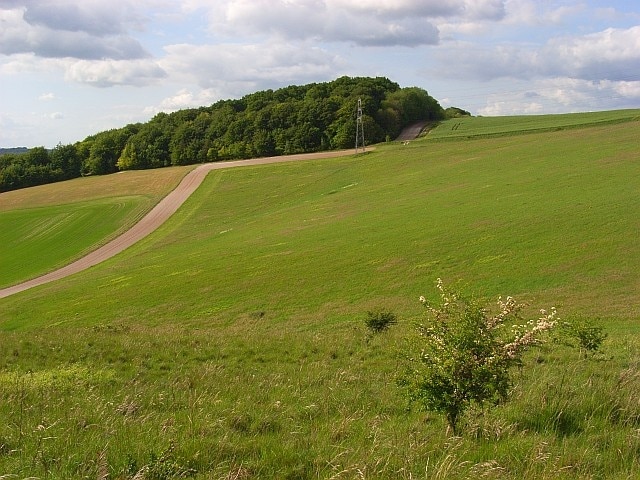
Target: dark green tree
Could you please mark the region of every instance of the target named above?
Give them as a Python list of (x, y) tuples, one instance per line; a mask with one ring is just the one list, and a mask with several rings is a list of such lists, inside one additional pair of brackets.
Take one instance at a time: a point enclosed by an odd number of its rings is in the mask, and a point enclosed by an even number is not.
[(82, 162), (76, 146), (71, 144), (63, 145), (59, 143), (49, 154), (50, 163), (53, 170), (60, 172), (60, 179), (70, 179), (80, 176)]

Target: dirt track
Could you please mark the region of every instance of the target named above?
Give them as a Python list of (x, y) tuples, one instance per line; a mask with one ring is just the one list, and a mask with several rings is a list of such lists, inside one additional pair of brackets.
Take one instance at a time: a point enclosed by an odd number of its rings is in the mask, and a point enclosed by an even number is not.
[(354, 154), (354, 150), (345, 150), (262, 158), (247, 160), (210, 163), (199, 166), (187, 174), (176, 188), (165, 197), (145, 216), (129, 230), (101, 247), (81, 258), (57, 270), (25, 282), (8, 287), (0, 289), (0, 298), (4, 298), (31, 288), (64, 278), (87, 269), (112, 257), (134, 244), (154, 231), (168, 219), (202, 183), (208, 172), (212, 170), (246, 166), (344, 156)]
[(420, 133), (425, 126), (429, 122), (425, 121), (420, 121), (406, 127), (395, 140), (400, 141), (408, 141), (417, 138)]

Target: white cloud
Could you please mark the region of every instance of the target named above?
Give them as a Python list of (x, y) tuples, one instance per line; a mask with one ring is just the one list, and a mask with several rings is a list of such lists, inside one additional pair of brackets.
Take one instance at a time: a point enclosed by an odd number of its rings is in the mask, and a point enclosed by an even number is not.
[(134, 22), (130, 19), (137, 17), (132, 11), (131, 2), (107, 2), (103, 1), (75, 2), (59, 1), (30, 1), (12, 2), (8, 8), (0, 6), (0, 53), (6, 55), (30, 53), (40, 57), (57, 58), (69, 57), (83, 59), (123, 59), (148, 57), (147, 53), (140, 43), (127, 32)]
[(506, 44), (488, 47), (467, 43), (453, 43), (441, 49), (438, 53), (441, 65), (435, 70), (444, 76), (461, 75), (468, 78), (480, 79), (485, 81), (500, 78), (517, 78), (524, 79), (554, 77), (568, 77), (589, 80), (634, 81), (639, 79), (640, 51), (640, 25), (627, 29), (616, 29), (610, 28), (603, 31), (581, 36), (567, 36), (550, 39), (543, 47), (532, 47), (528, 45)]
[(538, 102), (524, 101), (520, 98), (504, 99), (502, 95), (489, 97), (487, 106), (479, 110), (478, 114), (485, 116), (500, 116), (511, 115), (534, 114), (540, 114), (543, 110), (543, 105)]
[(65, 66), (68, 62), (64, 59), (45, 59), (37, 57), (31, 52), (26, 54), (16, 54), (5, 58), (0, 64), (0, 74), (7, 75), (13, 75), (36, 74), (43, 72), (52, 72), (59, 73), (64, 71)]
[(563, 106), (570, 107), (574, 110), (599, 110), (605, 108), (627, 108), (638, 105), (640, 101), (640, 81), (630, 82), (623, 82), (606, 80), (594, 81), (569, 78), (554, 78), (541, 81), (539, 91), (541, 96), (554, 101)]
[(64, 117), (63, 113), (59, 112), (54, 112), (47, 116), (51, 119), (54, 120), (59, 120), (64, 118)]
[(622, 99), (626, 99), (635, 100), (637, 105), (640, 101), (640, 81), (620, 81), (618, 82), (602, 82), (603, 85), (609, 85), (613, 92)]
[(194, 45), (188, 44), (172, 45), (165, 47), (167, 55), (160, 63), (163, 69), (169, 73), (174, 80), (189, 83), (195, 83), (205, 89), (213, 89), (231, 96), (245, 93), (254, 88), (269, 88), (269, 85), (281, 85), (288, 82), (302, 82), (317, 79), (330, 79), (342, 66), (342, 60), (321, 49), (281, 43), (270, 43), (255, 45)]
[(44, 93), (39, 96), (38, 99), (42, 101), (48, 101), (52, 100), (56, 98), (54, 94), (50, 92), (46, 93)]
[(498, 0), (459, 0), (447, 2), (431, 0), (426, 1), (410, 0), (261, 0), (228, 0), (205, 6), (208, 10), (212, 30), (217, 34), (263, 36), (274, 36), (288, 40), (313, 39), (323, 42), (346, 42), (362, 46), (412, 46), (437, 44), (440, 39), (433, 19), (455, 16), (472, 19), (498, 19), (504, 15), (503, 2)]
[[(28, 74), (51, 74), (63, 76), (66, 81), (80, 83), (102, 88), (125, 85), (141, 87), (155, 84), (168, 76), (154, 59), (112, 60), (81, 60), (70, 58), (40, 58), (33, 54), (13, 55), (0, 64), (0, 74), (16, 76)], [(54, 98), (51, 94), (43, 94), (38, 97), (39, 100), (50, 100)]]
[(507, 23), (518, 25), (531, 25), (541, 27), (547, 27), (550, 25), (561, 25), (575, 17), (577, 15), (586, 10), (586, 5), (581, 2), (571, 2), (567, 5), (559, 5), (554, 2), (541, 2), (537, 0), (506, 0), (505, 5), (506, 16), (505, 19)]
[(159, 112), (171, 112), (183, 109), (197, 107), (211, 104), (222, 97), (213, 89), (205, 89), (195, 92), (185, 88), (180, 90), (176, 94), (162, 100), (158, 106), (152, 106), (144, 108), (144, 113), (148, 115), (154, 115)]
[(490, 23), (502, 21), (506, 14), (505, 0), (273, 0), (222, 0), (214, 3), (203, 0), (190, 0), (188, 9), (193, 10), (196, 4), (207, 11), (212, 31), (216, 34), (233, 36), (242, 35), (257, 37), (271, 36), (286, 40), (305, 40), (312, 39), (326, 43), (344, 42), (360, 46), (403, 46), (412, 47), (438, 44), (440, 40), (438, 26), (443, 25), (453, 31), (455, 25), (473, 26), (476, 31)]
[(640, 102), (640, 82), (594, 81), (563, 77), (542, 79), (535, 82), (526, 90), (497, 93), (488, 96), (485, 106), (478, 109), (477, 113), (485, 116), (502, 115), (593, 111), (620, 108), (636, 108)]
[(640, 25), (627, 29), (617, 29), (609, 28), (603, 31), (579, 37), (564, 37), (551, 40), (540, 52), (540, 71), (590, 80), (634, 80), (639, 78), (640, 52)]
[(124, 85), (135, 86), (145, 86), (154, 83), (158, 80), (166, 77), (166, 73), (155, 61), (143, 59), (144, 60), (105, 60), (99, 61), (79, 60), (74, 62), (69, 65), (66, 71), (65, 78), (72, 81), (83, 83), (98, 87), (107, 87)]
[(84, 32), (98, 36), (102, 36), (126, 33), (129, 27), (139, 28), (144, 21), (135, 7), (135, 3), (124, 0), (114, 1), (84, 0), (80, 3), (76, 0), (48, 0), (46, 1), (26, 1), (22, 2), (24, 10), (24, 20), (31, 25), (40, 25), (55, 31)]
[(461, 14), (464, 9), (465, 1), (452, 1), (444, 2), (440, 0), (423, 0), (419, 1), (411, 0), (327, 0), (325, 3), (332, 9), (342, 9), (362, 15), (369, 15), (379, 17), (401, 18), (416, 17), (432, 17), (447, 16)]
[(463, 13), (461, 16), (463, 19), (478, 20), (501, 21), (505, 16), (506, 12), (505, 2), (501, 0), (466, 0), (464, 3)]

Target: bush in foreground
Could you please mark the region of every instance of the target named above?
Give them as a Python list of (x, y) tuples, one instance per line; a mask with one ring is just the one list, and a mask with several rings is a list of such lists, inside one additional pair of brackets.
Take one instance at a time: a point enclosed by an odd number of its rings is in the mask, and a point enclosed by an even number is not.
[(435, 305), (420, 297), (427, 311), (428, 321), (417, 326), (417, 337), (408, 349), (406, 357), (406, 368), (399, 382), (405, 389), (411, 401), (417, 402), (426, 410), (445, 414), (449, 426), (455, 435), (459, 433), (459, 420), (470, 405), (498, 404), (506, 399), (511, 385), (511, 369), (515, 366), (521, 366), (524, 352), (541, 341), (540, 335), (556, 326), (556, 311), (553, 307), (550, 312), (542, 310), (540, 318), (523, 323), (521, 316), (524, 305), (518, 303), (511, 297), (498, 299), (499, 312), (493, 315), (477, 302), (447, 289), (439, 278), (437, 284), (441, 300)]

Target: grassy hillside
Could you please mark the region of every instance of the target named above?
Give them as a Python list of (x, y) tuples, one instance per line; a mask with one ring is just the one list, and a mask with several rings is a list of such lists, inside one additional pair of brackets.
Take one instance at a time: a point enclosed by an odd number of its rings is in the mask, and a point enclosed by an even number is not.
[[(375, 152), (352, 157), (212, 172), (201, 188), (165, 226), (118, 257), (76, 276), (0, 300), (0, 415), (0, 473), (53, 478), (133, 478), (144, 466), (161, 478), (463, 478), (486, 476), (496, 478), (632, 478), (640, 473), (639, 336), (640, 247), (637, 243), (639, 206), (637, 121), (522, 135), (443, 142), (422, 141), (378, 147)], [(537, 349), (519, 375), (512, 402), (482, 416), (469, 416), (463, 439), (448, 438), (441, 418), (408, 409), (396, 386), (399, 350), (421, 312), (418, 295), (433, 296), (436, 276), (487, 298), (510, 294), (531, 303), (530, 313), (555, 304), (564, 318), (579, 314), (600, 318), (609, 333), (604, 356), (583, 361), (577, 352), (559, 346)], [(400, 325), (367, 343), (363, 322), (366, 311), (380, 306), (400, 315)]]
[(570, 128), (582, 128), (589, 125), (593, 126), (640, 120), (640, 110), (634, 109), (624, 110), (595, 112), (576, 114), (534, 115), (520, 116), (486, 117), (460, 117), (444, 123), (438, 128), (431, 131), (429, 135), (430, 139), (434, 140), (503, 135), (512, 135), (520, 133), (555, 131)]
[(0, 287), (10, 285), (46, 272), (64, 264), (103, 243), (133, 224), (175, 186), (190, 167), (174, 167), (149, 171), (124, 172), (115, 176), (82, 178), (54, 184), (8, 192), (0, 194), (0, 256), (2, 260), (0, 272)]

